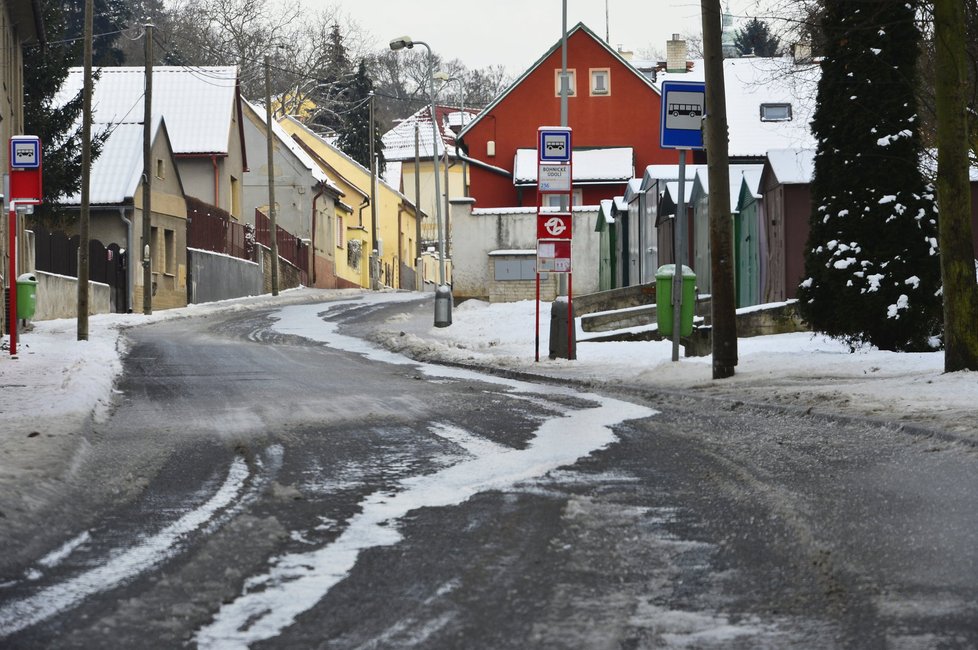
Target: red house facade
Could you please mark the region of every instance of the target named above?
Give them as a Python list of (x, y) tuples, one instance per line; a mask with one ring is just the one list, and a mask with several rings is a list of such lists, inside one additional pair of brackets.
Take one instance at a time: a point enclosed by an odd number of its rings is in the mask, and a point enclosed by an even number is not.
[[(569, 32), (567, 42), (567, 67), (572, 91), (568, 99), (568, 125), (571, 129), (575, 160), (574, 178), (575, 204), (596, 205), (602, 200), (623, 194), (629, 179), (649, 164), (677, 164), (678, 154), (659, 147), (660, 96), (651, 81), (583, 24), (579, 23)], [(459, 140), (469, 160), (470, 193), (479, 208), (527, 206), (538, 205), (535, 184), (527, 182), (525, 173), (519, 176), (516, 162), (518, 150), (536, 149), (538, 127), (560, 125), (561, 41), (551, 49), (469, 124), (460, 134)], [(602, 156), (586, 154), (611, 149), (632, 149), (632, 167), (625, 175), (598, 169)], [(578, 157), (594, 162), (577, 164)], [(525, 150), (520, 160), (527, 159)]]

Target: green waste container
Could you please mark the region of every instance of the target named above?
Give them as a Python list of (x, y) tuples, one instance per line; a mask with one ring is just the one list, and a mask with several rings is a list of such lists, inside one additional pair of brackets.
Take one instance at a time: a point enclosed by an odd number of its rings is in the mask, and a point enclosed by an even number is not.
[[(658, 267), (656, 274), (656, 312), (659, 333), (666, 337), (671, 337), (673, 333), (674, 308), (672, 302), (673, 281), (675, 274), (675, 264), (669, 264)], [(680, 315), (680, 337), (687, 337), (691, 335), (692, 331), (695, 302), (695, 287), (696, 275), (690, 267), (683, 265), (682, 270), (682, 301)]]
[(20, 320), (27, 320), (33, 318), (36, 310), (36, 290), (38, 282), (35, 276), (30, 273), (21, 274), (17, 279), (17, 318)]

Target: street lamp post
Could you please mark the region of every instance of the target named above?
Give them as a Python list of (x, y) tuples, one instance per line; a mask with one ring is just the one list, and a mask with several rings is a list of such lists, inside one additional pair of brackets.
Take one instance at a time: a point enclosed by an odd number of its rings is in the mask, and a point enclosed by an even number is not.
[(416, 45), (421, 45), (427, 50), (430, 103), (430, 115), (432, 124), (435, 203), (436, 222), (439, 242), (439, 284), (435, 293), (435, 302), (434, 325), (438, 327), (446, 327), (452, 324), (452, 297), (451, 290), (446, 282), (445, 271), (445, 236), (442, 225), (442, 216), (439, 197), (440, 193), (438, 150), (438, 142), (439, 138), (436, 113), (434, 86), (433, 57), (430, 46), (426, 42), (412, 40), (409, 36), (403, 36), (390, 41), (390, 49), (395, 51), (406, 48), (411, 49)]

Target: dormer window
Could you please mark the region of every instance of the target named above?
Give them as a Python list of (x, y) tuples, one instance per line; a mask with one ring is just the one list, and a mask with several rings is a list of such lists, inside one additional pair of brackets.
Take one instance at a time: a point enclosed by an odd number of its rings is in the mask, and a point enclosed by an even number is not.
[(761, 122), (790, 121), (792, 118), (792, 108), (791, 104), (785, 103), (774, 103), (770, 104), (761, 104), (760, 109), (760, 118)]

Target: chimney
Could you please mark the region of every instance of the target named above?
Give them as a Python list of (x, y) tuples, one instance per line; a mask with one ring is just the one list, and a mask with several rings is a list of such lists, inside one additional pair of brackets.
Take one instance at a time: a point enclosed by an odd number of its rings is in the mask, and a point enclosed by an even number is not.
[(803, 42), (797, 42), (792, 45), (792, 54), (795, 64), (806, 64), (812, 62), (812, 47), (810, 42), (801, 41)]
[(687, 45), (685, 41), (681, 39), (680, 34), (673, 34), (672, 40), (667, 41), (666, 47), (667, 63), (667, 73), (686, 73), (687, 69), (686, 65), (687, 59)]

